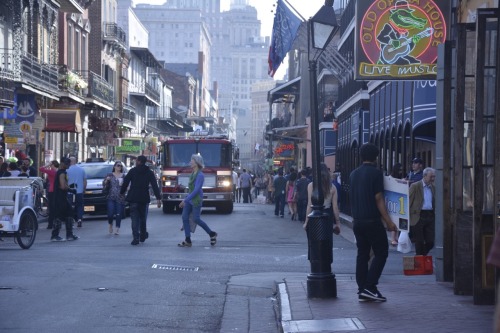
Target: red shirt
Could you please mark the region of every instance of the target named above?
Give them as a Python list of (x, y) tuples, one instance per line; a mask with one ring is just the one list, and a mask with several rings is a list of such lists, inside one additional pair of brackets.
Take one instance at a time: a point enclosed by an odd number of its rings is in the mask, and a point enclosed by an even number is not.
[(57, 169), (54, 169), (50, 167), (48, 168), (44, 167), (40, 167), (39, 169), (42, 173), (46, 173), (49, 183), (49, 188), (48, 192), (53, 192), (54, 190), (54, 184), (57, 171)]

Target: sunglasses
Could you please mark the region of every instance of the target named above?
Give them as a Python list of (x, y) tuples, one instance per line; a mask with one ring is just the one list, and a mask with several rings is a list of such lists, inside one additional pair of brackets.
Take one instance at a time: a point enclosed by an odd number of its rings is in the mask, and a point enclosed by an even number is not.
[(119, 164), (116, 164), (113, 166), (118, 167), (116, 166), (121, 167), (123, 168), (123, 165)]

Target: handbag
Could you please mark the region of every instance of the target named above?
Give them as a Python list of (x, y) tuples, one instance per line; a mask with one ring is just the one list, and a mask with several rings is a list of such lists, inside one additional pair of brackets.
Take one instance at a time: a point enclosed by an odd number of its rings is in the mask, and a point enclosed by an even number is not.
[(410, 252), (412, 248), (412, 244), (408, 233), (407, 231), (401, 231), (399, 236), (398, 241), (397, 251), (403, 253), (408, 253)]

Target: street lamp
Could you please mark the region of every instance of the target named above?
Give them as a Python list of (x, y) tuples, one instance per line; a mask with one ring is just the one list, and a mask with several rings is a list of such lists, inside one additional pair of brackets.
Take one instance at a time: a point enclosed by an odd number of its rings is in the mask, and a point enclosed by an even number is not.
[(146, 148), (146, 142), (145, 140), (148, 134), (147, 129), (146, 131), (145, 127), (141, 130), (142, 142), (142, 155), (144, 155)]
[(312, 203), (312, 212), (308, 216), (307, 230), (309, 243), (309, 256), (311, 271), (307, 279), (307, 288), (308, 298), (331, 298), (337, 296), (336, 280), (331, 268), (333, 244), (333, 222), (324, 211), (324, 195), (321, 184), (320, 144), (319, 135), (319, 118), (317, 88), (317, 61), (339, 28), (333, 7), (333, 0), (325, 0), (325, 4), (320, 9), (307, 23), (308, 31), (308, 53), (310, 85), (311, 142), (312, 156), (313, 190), (311, 199)]

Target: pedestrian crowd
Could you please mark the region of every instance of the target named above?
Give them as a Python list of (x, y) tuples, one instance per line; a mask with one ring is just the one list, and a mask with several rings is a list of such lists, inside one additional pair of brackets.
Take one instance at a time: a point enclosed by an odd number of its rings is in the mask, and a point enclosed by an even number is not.
[[(388, 254), (387, 230), (392, 232), (391, 245), (398, 245), (398, 228), (389, 217), (384, 198), (384, 172), (377, 164), (379, 150), (374, 144), (364, 144), (360, 149), (361, 165), (349, 175), (349, 192), (354, 234), (358, 251), (356, 266), (356, 281), (358, 285), (358, 297), (361, 302), (383, 302), (387, 300), (377, 288), (379, 278), (383, 271)], [(331, 224), (332, 233), (337, 234), (341, 233), (340, 214), (340, 173), (331, 171), (322, 163), (317, 185), (312, 182), (311, 168), (306, 168), (298, 172), (292, 167), (285, 173), (283, 169), (255, 174), (243, 168), (240, 173), (233, 169), (233, 200), (237, 203), (249, 204), (262, 195), (267, 204), (274, 204), (274, 215), (284, 219), (286, 206), (292, 221), (301, 221), (306, 232), (310, 226), (309, 216), (314, 209), (320, 209)], [(107, 196), (108, 233), (119, 235), (126, 202), (130, 205), (132, 236), (131, 245), (137, 245), (148, 240), (147, 221), (151, 188), (157, 201), (157, 206), (161, 207), (161, 196), (157, 180), (153, 172), (146, 164), (146, 156), (138, 156), (135, 167), (125, 174), (122, 162), (115, 162), (111, 171), (103, 180), (103, 192)], [(73, 221), (78, 228), (82, 228), (83, 206), (83, 194), (87, 185), (85, 171), (78, 165), (75, 157), (63, 158), (59, 162), (55, 160), (39, 168), (39, 172), (46, 175), (49, 206), (48, 228), (52, 229), (51, 242), (80, 239), (73, 232)], [(416, 255), (427, 256), (434, 246), (435, 230), (435, 170), (429, 167), (423, 168), (423, 159), (415, 158), (412, 162), (411, 171), (403, 178), (402, 164), (396, 163), (392, 168), (390, 176), (397, 179), (404, 179), (408, 182), (410, 220), (409, 237), (415, 246)], [(200, 216), (203, 203), (204, 167), (203, 156), (194, 153), (190, 160), (191, 173), (186, 196), (178, 205), (182, 212), (182, 228), (185, 238), (177, 246), (182, 247), (192, 247), (191, 235), (198, 225), (208, 234), (211, 246), (216, 244), (218, 235)], [(28, 177), (37, 176), (37, 170), (31, 166), (31, 160), (25, 155), (18, 154), (20, 163), (12, 161), (0, 161), (0, 177)], [(59, 235), (63, 223), (65, 227), (66, 239)], [(320, 195), (315, 187), (321, 190), (323, 202), (319, 202)]]

